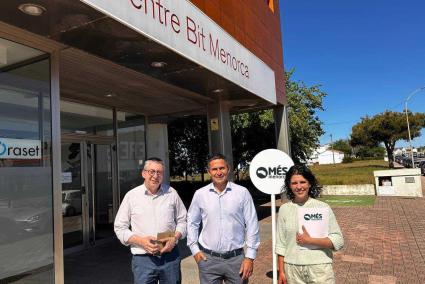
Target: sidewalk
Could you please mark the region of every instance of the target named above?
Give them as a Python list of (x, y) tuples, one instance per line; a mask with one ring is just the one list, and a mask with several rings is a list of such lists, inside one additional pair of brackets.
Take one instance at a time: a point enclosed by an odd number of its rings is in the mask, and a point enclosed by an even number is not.
[[(343, 250), (335, 254), (334, 267), (338, 283), (368, 283), (372, 284), (381, 283), (389, 284), (396, 283), (425, 283), (425, 198), (381, 197), (377, 197), (374, 205), (367, 207), (339, 207), (333, 208), (344, 235), (346, 245)], [(65, 272), (65, 283), (121, 283), (132, 283), (129, 249), (116, 242), (98, 247), (92, 250), (76, 254), (65, 258), (66, 267)], [(261, 243), (250, 283), (261, 284), (272, 283), (272, 244), (270, 208), (270, 203), (257, 207), (260, 220)], [(182, 268), (183, 284), (199, 284), (197, 267), (185, 244), (180, 241), (179, 246), (183, 257)], [(425, 177), (421, 177), (424, 195), (425, 195)], [(41, 283), (36, 281), (30, 283)]]
[[(383, 283), (387, 284), (398, 283), (425, 283), (425, 198), (381, 197), (377, 197), (374, 205), (366, 207), (345, 207), (333, 208), (344, 235), (345, 241), (345, 248), (335, 254), (334, 267), (338, 283)], [(255, 263), (255, 271), (250, 283), (271, 283), (272, 258), (271, 253), (271, 235), (270, 239), (262, 238), (262, 243), (259, 250), (258, 258)], [(261, 221), (261, 230), (271, 230), (271, 216)], [(422, 177), (422, 189), (425, 197), (425, 177)]]

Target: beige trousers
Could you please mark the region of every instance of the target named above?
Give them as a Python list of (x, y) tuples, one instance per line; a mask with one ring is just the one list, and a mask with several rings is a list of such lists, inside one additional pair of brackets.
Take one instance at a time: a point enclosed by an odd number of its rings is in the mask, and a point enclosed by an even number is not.
[(302, 284), (306, 283), (311, 284), (335, 284), (335, 278), (332, 266), (332, 264), (327, 264), (305, 265), (297, 265), (289, 264), (285, 263), (285, 273), (287, 280), (287, 284)]

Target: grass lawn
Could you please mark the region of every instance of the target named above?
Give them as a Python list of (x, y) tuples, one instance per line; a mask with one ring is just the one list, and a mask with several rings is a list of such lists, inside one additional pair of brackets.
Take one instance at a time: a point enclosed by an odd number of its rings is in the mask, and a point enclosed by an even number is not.
[(374, 180), (373, 171), (378, 170), (384, 170), (388, 169), (388, 162), (381, 160), (365, 160), (361, 161), (355, 161), (352, 163), (344, 163), (332, 165), (315, 165), (310, 167), (311, 169), (318, 179), (321, 185), (339, 185), (362, 184), (375, 184)]
[(322, 196), (322, 197), (318, 199), (328, 204), (333, 207), (334, 206), (366, 206), (373, 205), (375, 201), (375, 196)]

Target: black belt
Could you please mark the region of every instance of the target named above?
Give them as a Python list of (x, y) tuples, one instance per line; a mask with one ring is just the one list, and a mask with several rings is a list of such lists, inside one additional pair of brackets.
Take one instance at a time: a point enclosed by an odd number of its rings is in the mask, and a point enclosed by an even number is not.
[(199, 244), (199, 246), (200, 250), (208, 254), (213, 256), (218, 257), (225, 259), (228, 259), (242, 254), (243, 252), (243, 248), (241, 248), (225, 252), (218, 252), (207, 249), (203, 247)]

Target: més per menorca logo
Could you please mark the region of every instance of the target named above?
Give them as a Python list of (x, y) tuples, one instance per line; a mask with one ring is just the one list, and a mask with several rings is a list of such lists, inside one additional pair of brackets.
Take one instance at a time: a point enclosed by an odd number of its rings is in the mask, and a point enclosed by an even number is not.
[(257, 177), (258, 177), (261, 179), (267, 178), (284, 179), (286, 174), (288, 170), (288, 167), (283, 167), (279, 165), (280, 166), (274, 167), (259, 167), (256, 172)]
[(317, 221), (322, 220), (322, 214), (317, 213), (315, 214), (306, 214), (304, 215), (304, 219), (307, 221)]
[(39, 140), (10, 139), (8, 138), (0, 138), (0, 159), (39, 159), (41, 156), (41, 144)]

